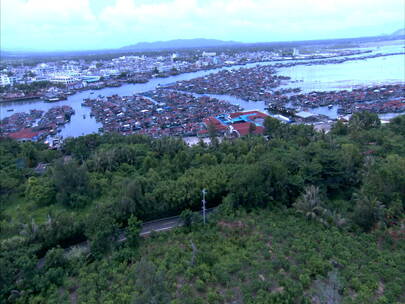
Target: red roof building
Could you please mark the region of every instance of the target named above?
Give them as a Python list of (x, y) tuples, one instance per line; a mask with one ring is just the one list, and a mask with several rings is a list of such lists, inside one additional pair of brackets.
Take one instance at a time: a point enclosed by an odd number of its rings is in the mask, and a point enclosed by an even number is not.
[(19, 141), (35, 141), (37, 140), (40, 133), (41, 132), (33, 131), (33, 130), (29, 128), (24, 128), (26, 129), (20, 129), (22, 130), (13, 133), (9, 133), (8, 136), (9, 137)]
[(213, 125), (216, 129), (219, 132), (226, 135), (239, 137), (247, 135), (251, 133), (254, 134), (263, 134), (264, 130), (263, 124), (266, 117), (270, 116), (266, 114), (258, 111), (248, 111), (244, 112), (238, 112), (227, 114), (223, 114), (216, 116), (212, 116), (204, 119), (203, 122), (205, 129), (199, 131), (198, 133), (201, 137), (207, 134), (208, 125)]

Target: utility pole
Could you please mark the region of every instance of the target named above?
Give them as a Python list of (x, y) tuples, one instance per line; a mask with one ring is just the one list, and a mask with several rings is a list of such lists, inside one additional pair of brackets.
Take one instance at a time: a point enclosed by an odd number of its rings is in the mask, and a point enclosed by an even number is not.
[(205, 196), (207, 192), (205, 188), (202, 191), (203, 198), (202, 201), (202, 205), (203, 219), (204, 225), (206, 222), (206, 203)]

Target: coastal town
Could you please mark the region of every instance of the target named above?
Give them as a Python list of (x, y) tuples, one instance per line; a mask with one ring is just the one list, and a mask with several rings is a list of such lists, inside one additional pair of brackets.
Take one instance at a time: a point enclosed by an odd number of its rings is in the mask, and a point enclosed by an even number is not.
[[(93, 98), (87, 98), (83, 101), (82, 106), (91, 108), (90, 116), (95, 118), (102, 126), (100, 132), (114, 132), (126, 135), (131, 134), (143, 134), (155, 137), (170, 136), (185, 137), (196, 136), (203, 137), (207, 136), (211, 118), (220, 115), (233, 115), (243, 110), (240, 106), (234, 105), (226, 101), (206, 96), (196, 96), (191, 93), (176, 91), (172, 89), (160, 88), (140, 95), (126, 96), (100, 96)], [(308, 94), (290, 95), (274, 94), (266, 102), (268, 114), (262, 113), (258, 115), (271, 116), (285, 123), (308, 123), (317, 125), (323, 123), (324, 129), (329, 130), (332, 123), (338, 119), (347, 120), (344, 115), (366, 110), (377, 113), (400, 113), (405, 112), (405, 85), (387, 85), (370, 87), (349, 91), (313, 92)], [(45, 140), (48, 136), (57, 134), (74, 113), (73, 108), (66, 106), (54, 107), (43, 115), (43, 111), (33, 110), (28, 113), (16, 113), (2, 120), (0, 125), (2, 136), (7, 136), (21, 140)], [(343, 116), (333, 119), (325, 115), (311, 113), (311, 109), (324, 106), (329, 107), (339, 106), (338, 112)], [(224, 124), (212, 124), (220, 127), (217, 131), (223, 135), (226, 130), (232, 133), (230, 129), (224, 130)], [(256, 82), (255, 78), (251, 76), (252, 82), (251, 86), (255, 86)], [(246, 135), (246, 130), (238, 133)], [(254, 126), (261, 128), (261, 124)]]
[(99, 56), (100, 58), (92, 59), (80, 58), (49, 61), (36, 63), (36, 61), (24, 63), (16, 61), (2, 62), (0, 66), (0, 102), (36, 99), (41, 98), (51, 102), (65, 99), (70, 95), (85, 90), (95, 90), (110, 87), (118, 87), (128, 83), (145, 83), (154, 78), (163, 78), (181, 74), (233, 66), (264, 62), (271, 62), (274, 68), (286, 67), (303, 64), (313, 64), (340, 63), (350, 60), (358, 60), (391, 55), (389, 54), (372, 53), (368, 50), (335, 50), (325, 49), (313, 51), (300, 51), (296, 48), (284, 48), (270, 51), (234, 51), (226, 50), (219, 53), (211, 51), (189, 51), (167, 52), (161, 55), (151, 54), (147, 56), (143, 54), (130, 54), (112, 58), (108, 56)]
[[(280, 69), (304, 66), (338, 65), (350, 61), (360, 62), (374, 58), (396, 56), (398, 52), (375, 52), (365, 49), (343, 49), (335, 50), (325, 49), (309, 52), (302, 49), (291, 48), (268, 51), (238, 51), (217, 53), (209, 50), (168, 52), (157, 55), (127, 55), (111, 58), (63, 60), (26, 65), (9, 64), (1, 66), (0, 99), (3, 103), (30, 99), (34, 102), (56, 103), (54, 107), (31, 109), (27, 112), (19, 112), (10, 107), (0, 115), (0, 135), (22, 140), (45, 141), (51, 144), (55, 138), (62, 138), (61, 132), (79, 108), (81, 123), (93, 122), (98, 126), (92, 132), (131, 134), (145, 134), (156, 138), (166, 136), (201, 138), (209, 136), (209, 130), (213, 125), (217, 135), (223, 136), (231, 134), (240, 136), (263, 131), (263, 124), (247, 119), (246, 113), (253, 113), (261, 118), (270, 116), (284, 123), (301, 124), (312, 124), (316, 129), (328, 131), (336, 120), (347, 121), (351, 114), (365, 110), (379, 114), (405, 112), (405, 83), (371, 85), (339, 90), (302, 92), (301, 83), (279, 72)], [(145, 88), (129, 94), (115, 94), (113, 89), (132, 84), (145, 84)], [(169, 80), (185, 73), (192, 76), (171, 82), (148, 84), (152, 79), (165, 78)], [(89, 92), (73, 109), (69, 102), (72, 96), (85, 91)], [(105, 88), (111, 88), (106, 96), (96, 93)], [(248, 110), (235, 100), (250, 103)], [(227, 117), (227, 124), (219, 117)], [(62, 106), (56, 104), (63, 101)]]

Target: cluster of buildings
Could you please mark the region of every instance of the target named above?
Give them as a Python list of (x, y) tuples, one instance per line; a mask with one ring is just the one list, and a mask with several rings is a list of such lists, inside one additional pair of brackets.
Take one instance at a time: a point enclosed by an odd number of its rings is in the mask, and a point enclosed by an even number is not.
[[(112, 58), (100, 55), (100, 59), (89, 60), (81, 59), (62, 60), (43, 62), (35, 65), (21, 64), (8, 64), (5, 60), (0, 70), (0, 101), (13, 101), (25, 99), (36, 99), (50, 93), (46, 89), (52, 88), (52, 82), (57, 89), (56, 96), (52, 96), (48, 99), (63, 99), (69, 94), (74, 94), (77, 90), (97, 89), (120, 86), (125, 83), (143, 83), (154, 77), (166, 77), (183, 73), (235, 65), (267, 61), (275, 61), (287, 59), (302, 59), (327, 58), (346, 55), (345, 50), (341, 50), (336, 53), (314, 53), (300, 54), (298, 49), (270, 51), (250, 51), (233, 49), (221, 54), (212, 51), (192, 50), (186, 50), (176, 53), (161, 55), (128, 55)], [(47, 82), (46, 88), (37, 86), (15, 86), (32, 84), (36, 82)], [(353, 54), (360, 51), (349, 51)]]
[(51, 108), (46, 112), (39, 110), (32, 110), (28, 113), (16, 113), (0, 121), (0, 136), (9, 137), (21, 141), (36, 141), (43, 140), (50, 135), (55, 135), (62, 130), (60, 128), (70, 121), (71, 116), (75, 113), (72, 107), (65, 105)]
[(230, 113), (207, 117), (208, 118), (203, 119), (203, 127), (198, 133), (199, 136), (210, 136), (210, 129), (213, 129), (217, 135), (220, 135), (228, 137), (238, 137), (245, 136), (251, 134), (263, 134), (264, 130), (264, 121), (268, 115), (257, 110), (252, 111), (247, 111)]
[[(4, 68), (0, 71), (0, 87), (9, 86), (16, 84), (25, 84), (37, 81), (49, 81), (66, 85), (68, 86), (81, 85), (123, 75), (148, 74), (182, 72), (192, 71), (205, 68), (274, 60), (290, 59), (294, 58), (299, 59), (318, 57), (316, 58), (324, 58), (338, 55), (334, 53), (316, 53), (300, 54), (297, 49), (292, 49), (288, 53), (284, 50), (272, 51), (232, 51), (219, 53), (211, 51), (190, 50), (181, 52), (163, 55), (131, 55), (121, 56), (110, 59), (104, 59), (100, 55), (100, 59), (94, 60), (77, 59), (52, 61), (40, 63), (34, 66), (21, 64), (5, 64)], [(339, 51), (339, 55), (344, 55), (343, 51)]]
[(405, 102), (404, 98), (405, 94), (405, 84), (395, 84), (391, 85), (382, 85), (372, 86), (350, 90), (344, 90), (324, 92), (313, 92), (306, 94), (302, 94), (287, 96), (279, 96), (274, 98), (272, 102), (274, 104), (281, 104), (288, 105), (295, 108), (314, 108), (322, 106), (326, 106), (330, 107), (339, 105), (338, 114), (350, 114), (358, 111), (365, 110), (377, 113), (395, 113), (405, 111)]
[(170, 136), (196, 136), (202, 128), (202, 121), (206, 117), (220, 113), (225, 113), (232, 112), (240, 108), (229, 103), (205, 96), (199, 98), (189, 94), (160, 89), (146, 94), (150, 97), (140, 96), (129, 96), (123, 97), (115, 95), (106, 98), (86, 99), (83, 105), (91, 107), (91, 114), (95, 117), (97, 121), (102, 123), (104, 132), (115, 132), (123, 134), (146, 134), (153, 137)]
[(231, 95), (246, 100), (255, 101), (268, 99), (273, 96), (275, 88), (279, 87), (283, 80), (287, 80), (290, 78), (277, 75), (275, 69), (269, 65), (264, 66), (258, 66), (250, 68), (242, 68), (235, 70), (224, 70), (202, 77), (195, 78), (187, 81), (180, 81), (167, 87), (177, 90), (192, 92), (200, 94), (206, 94)]
[(0, 74), (0, 87), (11, 86), (16, 82), (16, 77), (12, 77), (11, 74), (6, 74), (6, 73), (4, 74)]
[[(38, 81), (48, 81), (63, 84), (67, 86), (84, 85), (106, 79), (122, 76), (129, 76), (137, 74), (162, 74), (176, 72), (185, 72), (190, 71), (204, 67), (241, 63), (244, 56), (238, 55), (218, 55), (214, 52), (202, 52), (192, 55), (188, 53), (182, 54), (175, 53), (164, 56), (161, 55), (157, 56), (133, 55), (123, 56), (111, 59), (103, 59), (88, 61), (83, 59), (73, 60), (63, 60), (40, 63), (34, 66), (24, 65), (14, 65), (10, 64), (0, 71), (0, 87), (11, 86), (17, 84), (27, 84)], [(263, 56), (249, 56), (249, 58), (257, 60), (263, 60)]]
[(269, 52), (261, 52), (228, 54), (203, 51), (186, 52), (155, 56), (135, 55), (120, 56), (110, 59), (87, 60), (81, 59), (44, 62), (34, 65), (20, 65), (4, 63), (0, 73), (0, 101), (13, 101), (23, 99), (39, 98), (48, 93), (45, 89), (49, 89), (50, 85), (46, 88), (35, 86), (31, 88), (23, 87), (17, 85), (30, 85), (39, 82), (46, 82), (53, 83), (57, 90), (58, 95), (75, 92), (80, 90), (119, 86), (125, 83), (145, 82), (154, 77), (165, 77), (182, 73), (221, 67), (231, 65), (268, 60), (276, 54)]

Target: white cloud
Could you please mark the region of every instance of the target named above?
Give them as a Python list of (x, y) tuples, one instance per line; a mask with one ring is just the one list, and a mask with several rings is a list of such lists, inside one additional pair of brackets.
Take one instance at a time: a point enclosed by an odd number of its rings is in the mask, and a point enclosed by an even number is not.
[(156, 1), (118, 0), (1, 0), (1, 29), (2, 47), (12, 47), (30, 44), (34, 47), (74, 48), (115, 47), (140, 41), (166, 40), (176, 38), (205, 37), (248, 41), (307, 39), (331, 37), (331, 33), (346, 36), (371, 35), (394, 30), (403, 24), (404, 2), (400, 0), (270, 0), (164, 0)]

